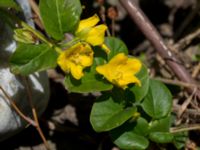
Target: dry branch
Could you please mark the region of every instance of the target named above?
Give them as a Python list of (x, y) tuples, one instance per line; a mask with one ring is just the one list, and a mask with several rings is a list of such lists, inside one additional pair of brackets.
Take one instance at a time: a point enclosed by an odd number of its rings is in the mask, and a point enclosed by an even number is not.
[[(160, 35), (156, 29), (150, 21), (143, 12), (137, 5), (135, 2), (135, 0), (120, 0), (121, 4), (122, 4), (138, 27), (155, 48), (160, 55), (166, 62), (167, 64), (179, 79), (184, 82), (194, 84), (196, 83), (188, 72), (185, 68), (173, 54), (169, 49), (164, 42), (163, 38)], [(195, 88), (191, 87), (186, 89), (188, 90), (188, 91), (192, 93), (194, 89)], [(198, 89), (196, 92), (197, 97), (200, 99), (200, 92)]]

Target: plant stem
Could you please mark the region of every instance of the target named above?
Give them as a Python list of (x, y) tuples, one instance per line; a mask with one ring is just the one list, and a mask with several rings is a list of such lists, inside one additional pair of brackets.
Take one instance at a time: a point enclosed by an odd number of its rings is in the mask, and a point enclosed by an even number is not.
[(155, 78), (153, 79), (158, 80), (167, 84), (177, 85), (177, 86), (189, 88), (200, 88), (200, 85), (189, 83), (177, 80), (174, 80), (163, 78), (158, 77), (160, 78)]
[(33, 11), (33, 15), (37, 15), (33, 17), (33, 19), (36, 25), (38, 25), (38, 27), (42, 30), (44, 30), (44, 26), (42, 22), (42, 18), (41, 17), (39, 8), (36, 2), (34, 1), (36, 0), (29, 0), (29, 3)]
[[(16, 114), (17, 112), (19, 116), (26, 121), (36, 128), (40, 136), (43, 141), (46, 148), (48, 150), (50, 149), (46, 139), (40, 127), (36, 111), (34, 107), (32, 102), (31, 91), (29, 90), (30, 86), (29, 86), (28, 82), (26, 82), (28, 97), (30, 105), (31, 105), (32, 111), (33, 116), (34, 120), (30, 118), (25, 115), (21, 111), (14, 102), (14, 100), (12, 100), (12, 99), (3, 88), (4, 87), (0, 86), (0, 90), (2, 91), (5, 96), (9, 101), (11, 105), (16, 112)], [(26, 78), (25, 81), (27, 80)]]
[(62, 48), (66, 49), (66, 48), (71, 46), (81, 41), (82, 40), (77, 37), (74, 38), (68, 42), (66, 43), (62, 43), (64, 44), (60, 43), (60, 44)]
[(37, 125), (36, 128), (41, 138), (42, 139), (45, 146), (47, 150), (50, 150), (48, 143), (40, 127), (37, 114), (35, 108), (32, 108), (33, 117)]
[(4, 87), (0, 86), (0, 90), (2, 91), (5, 96), (9, 101), (11, 105), (18, 115), (23, 119), (29, 123), (33, 126), (37, 126), (36, 125), (35, 121), (28, 117), (24, 115), (25, 114), (21, 112), (21, 111), (14, 102), (14, 101), (7, 93), (3, 88)]
[(35, 126), (45, 146), (47, 150), (48, 150), (50, 149), (46, 139), (40, 127), (38, 119), (37, 113), (32, 101), (32, 94), (30, 85), (28, 81), (28, 78), (26, 77), (24, 77), (25, 84), (28, 96), (28, 100), (32, 110), (33, 119), (34, 119), (36, 126)]
[(171, 133), (175, 133), (187, 131), (196, 130), (200, 130), (200, 124), (193, 124), (195, 125), (190, 125), (186, 127), (172, 127), (170, 130)]
[(41, 20), (42, 20), (40, 15), (40, 11), (38, 6), (34, 0), (29, 0), (30, 5), (32, 9), (39, 18), (41, 22)]

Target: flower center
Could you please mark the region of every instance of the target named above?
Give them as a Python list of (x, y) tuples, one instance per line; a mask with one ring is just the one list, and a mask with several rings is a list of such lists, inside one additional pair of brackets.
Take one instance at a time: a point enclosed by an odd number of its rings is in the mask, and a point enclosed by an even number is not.
[(80, 54), (76, 54), (78, 53), (74, 54), (73, 54), (70, 59), (73, 63), (77, 65), (81, 65), (81, 61)]
[(118, 85), (120, 80), (123, 78), (123, 73), (121, 71), (117, 71), (114, 73), (113, 82), (114, 84)]
[(123, 75), (123, 73), (119, 71), (117, 71), (115, 75), (115, 79), (118, 80), (122, 79)]

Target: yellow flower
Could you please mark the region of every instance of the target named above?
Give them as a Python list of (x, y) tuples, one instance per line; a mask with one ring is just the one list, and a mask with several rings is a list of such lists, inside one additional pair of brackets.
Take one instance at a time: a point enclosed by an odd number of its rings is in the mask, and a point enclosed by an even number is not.
[(62, 52), (58, 58), (57, 62), (63, 71), (67, 73), (70, 72), (75, 79), (79, 80), (84, 75), (83, 70), (84, 68), (92, 65), (93, 61), (93, 51), (89, 45), (89, 44), (78, 42), (80, 43), (78, 43), (66, 50)]
[(96, 67), (96, 71), (100, 74), (101, 74), (109, 81), (115, 85), (124, 89), (128, 87), (126, 86), (131, 83), (135, 83), (141, 86), (141, 84), (140, 80), (134, 75), (140, 71), (142, 65), (140, 61), (139, 60), (135, 58), (131, 58), (127, 57), (124, 53), (119, 53), (111, 59), (109, 63)]
[(81, 20), (79, 24), (78, 28), (75, 34), (78, 37), (86, 42), (87, 42), (93, 46), (100, 46), (108, 52), (109, 52), (109, 50), (104, 43), (104, 41), (105, 31), (107, 30), (107, 26), (103, 24), (97, 25), (97, 24), (100, 20), (98, 16), (96, 14), (91, 17), (86, 19)]

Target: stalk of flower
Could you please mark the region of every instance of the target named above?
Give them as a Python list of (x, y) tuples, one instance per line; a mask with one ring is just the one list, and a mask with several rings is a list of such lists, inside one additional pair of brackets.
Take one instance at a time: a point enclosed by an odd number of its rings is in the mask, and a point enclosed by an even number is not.
[(96, 71), (100, 74), (104, 76), (107, 80), (118, 87), (125, 89), (126, 89), (128, 84), (132, 83), (136, 83), (137, 85), (141, 86), (141, 84), (140, 80), (134, 75), (139, 72), (142, 66), (142, 64), (139, 59), (129, 57), (124, 54), (125, 53), (119, 53), (110, 60), (107, 64), (101, 65), (96, 67)]
[(104, 43), (104, 38), (106, 29), (107, 31), (107, 26), (103, 24), (97, 25), (97, 24), (100, 20), (98, 16), (96, 14), (91, 17), (86, 19), (81, 20), (77, 29), (75, 36), (86, 42), (87, 42), (93, 46), (101, 46), (108, 54), (110, 51), (110, 50)]
[(71, 73), (71, 74), (74, 78), (78, 80), (82, 78), (80, 77), (83, 77), (84, 73), (83, 74), (83, 69), (92, 65), (93, 63), (93, 51), (90, 45), (86, 43), (80, 43), (80, 42), (76, 44), (62, 52), (59, 56), (57, 60), (58, 65), (60, 66), (63, 71), (67, 73)]

